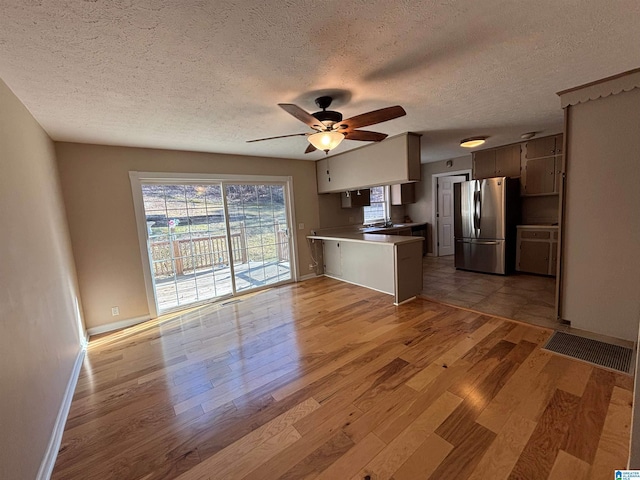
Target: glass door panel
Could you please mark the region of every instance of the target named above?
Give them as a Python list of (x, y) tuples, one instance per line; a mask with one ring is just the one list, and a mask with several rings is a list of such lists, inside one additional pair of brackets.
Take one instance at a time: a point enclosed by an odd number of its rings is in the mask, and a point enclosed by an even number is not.
[[(254, 184), (225, 184), (225, 189), (229, 219), (230, 233), (232, 237), (234, 260), (234, 275), (236, 291), (241, 292), (289, 280), (292, 278), (289, 254), (289, 231), (284, 185)], [(234, 235), (238, 237), (234, 242)]]
[(222, 191), (221, 185), (204, 185), (142, 184), (142, 190), (147, 226), (149, 254), (152, 268), (152, 276), (159, 313), (218, 297), (228, 296), (233, 293), (231, 278)]

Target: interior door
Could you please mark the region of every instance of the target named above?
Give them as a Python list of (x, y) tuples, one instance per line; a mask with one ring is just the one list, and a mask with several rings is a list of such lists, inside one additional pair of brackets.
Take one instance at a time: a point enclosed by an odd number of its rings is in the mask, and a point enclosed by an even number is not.
[(437, 177), (437, 187), (438, 191), (437, 200), (438, 201), (437, 210), (438, 246), (438, 256), (454, 255), (454, 197), (453, 184), (466, 181), (466, 176), (460, 175), (458, 176), (451, 176)]

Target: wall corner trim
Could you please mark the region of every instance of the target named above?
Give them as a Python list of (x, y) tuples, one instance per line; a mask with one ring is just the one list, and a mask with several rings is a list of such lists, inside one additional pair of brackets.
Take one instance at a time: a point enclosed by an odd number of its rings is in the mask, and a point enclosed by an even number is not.
[(151, 316), (147, 315), (144, 316), (136, 317), (106, 324), (95, 327), (87, 328), (87, 335), (90, 337), (94, 335), (105, 333), (129, 327), (142, 323), (151, 319)]
[(86, 353), (86, 348), (81, 348), (77, 355), (65, 392), (47, 448), (36, 477), (37, 480), (49, 480), (53, 471), (61, 443), (66, 422), (81, 369)]

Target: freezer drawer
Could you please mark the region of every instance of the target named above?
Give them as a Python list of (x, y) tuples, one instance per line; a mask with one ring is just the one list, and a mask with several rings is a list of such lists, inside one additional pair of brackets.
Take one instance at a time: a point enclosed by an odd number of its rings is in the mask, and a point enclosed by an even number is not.
[(506, 256), (504, 240), (486, 240), (464, 239), (456, 239), (455, 244), (455, 268), (488, 273), (502, 274), (506, 274), (505, 261)]

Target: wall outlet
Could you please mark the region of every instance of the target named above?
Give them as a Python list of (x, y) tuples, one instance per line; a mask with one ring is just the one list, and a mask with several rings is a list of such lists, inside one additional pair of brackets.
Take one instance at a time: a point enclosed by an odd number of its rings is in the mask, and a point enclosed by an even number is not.
[(349, 224), (353, 224), (354, 222), (354, 218), (353, 216), (349, 216), (348, 218), (348, 222)]
[(305, 226), (304, 223), (299, 223), (298, 226), (299, 230), (304, 230)]
[(120, 315), (119, 308), (118, 306), (115, 306), (111, 308), (112, 316), (116, 316)]

